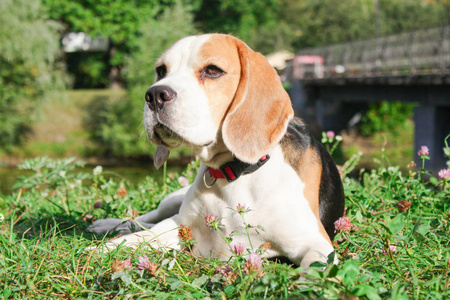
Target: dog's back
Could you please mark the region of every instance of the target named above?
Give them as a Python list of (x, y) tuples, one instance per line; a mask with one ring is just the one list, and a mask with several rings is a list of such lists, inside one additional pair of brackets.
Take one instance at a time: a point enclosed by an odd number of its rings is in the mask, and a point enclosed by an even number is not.
[[(306, 126), (300, 119), (296, 118), (290, 122), (286, 133), (280, 143), (284, 149), (285, 158), (303, 180), (311, 186), (309, 188), (313, 191), (318, 184), (318, 195), (310, 192), (310, 198), (318, 196), (318, 211), (320, 219), (331, 241), (335, 235), (334, 222), (343, 215), (345, 202), (344, 191), (338, 170), (332, 158), (325, 148), (316, 140), (311, 135)], [(317, 201), (317, 199), (309, 199), (310, 204)]]

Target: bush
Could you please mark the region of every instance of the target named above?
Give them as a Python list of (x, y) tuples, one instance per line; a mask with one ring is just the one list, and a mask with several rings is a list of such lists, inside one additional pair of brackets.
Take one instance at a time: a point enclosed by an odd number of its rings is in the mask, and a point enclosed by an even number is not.
[(67, 71), (74, 77), (73, 88), (75, 89), (106, 88), (109, 84), (109, 67), (107, 63), (107, 54), (100, 52), (77, 52), (73, 53), (66, 53)]
[(361, 125), (360, 129), (362, 134), (366, 136), (381, 132), (392, 132), (396, 135), (401, 134), (407, 120), (408, 120), (412, 117), (413, 109), (413, 104), (409, 104), (394, 102), (380, 102), (382, 103), (371, 104), (368, 110), (361, 120)]
[(30, 125), (39, 110), (40, 104), (50, 92), (63, 87), (63, 76), (57, 70), (57, 58), (60, 53), (59, 47), (58, 24), (54, 22), (48, 22), (45, 18), (45, 13), (41, 7), (39, 0), (1, 0), (0, 5), (1, 12), (0, 17), (0, 88), (1, 92), (0, 99), (0, 147), (7, 147), (21, 142), (30, 129)]
[[(144, 100), (139, 106), (133, 104), (130, 100), (131, 96), (126, 94), (115, 96), (97, 96), (87, 105), (85, 110), (87, 114), (83, 121), (83, 126), (90, 135), (90, 139), (99, 146), (99, 150), (103, 155), (124, 157), (129, 156), (139, 156), (144, 154), (148, 154), (152, 147), (145, 135), (144, 129), (142, 125), (142, 107)], [(139, 98), (143, 99), (143, 96)]]

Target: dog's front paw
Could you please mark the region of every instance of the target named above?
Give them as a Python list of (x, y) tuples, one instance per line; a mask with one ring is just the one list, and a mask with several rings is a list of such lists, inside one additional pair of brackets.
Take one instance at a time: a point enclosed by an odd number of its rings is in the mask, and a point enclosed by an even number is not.
[(105, 234), (109, 232), (111, 233), (116, 232), (123, 234), (127, 234), (132, 232), (130, 227), (136, 227), (135, 225), (128, 221), (124, 221), (121, 219), (108, 218), (110, 219), (102, 219), (94, 221), (92, 225), (87, 228), (87, 231), (94, 233), (101, 234)]

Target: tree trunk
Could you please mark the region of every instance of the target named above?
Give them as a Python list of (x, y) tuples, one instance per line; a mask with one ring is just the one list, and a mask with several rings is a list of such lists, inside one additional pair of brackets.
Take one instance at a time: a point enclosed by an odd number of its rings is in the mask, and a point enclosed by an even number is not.
[[(109, 74), (108, 79), (109, 77), (109, 88), (115, 90), (117, 90), (123, 88), (123, 84), (121, 76), (120, 67), (116, 65), (111, 65)], [(110, 41), (109, 57), (109, 61), (111, 61), (116, 53), (116, 49), (115, 45), (111, 42)]]

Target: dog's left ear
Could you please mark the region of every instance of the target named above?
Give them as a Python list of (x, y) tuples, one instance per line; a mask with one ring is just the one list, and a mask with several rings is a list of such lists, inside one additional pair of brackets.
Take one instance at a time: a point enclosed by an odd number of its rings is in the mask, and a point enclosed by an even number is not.
[(249, 163), (255, 163), (278, 143), (286, 132), (289, 121), (293, 118), (293, 110), (289, 96), (282, 86), (280, 79), (274, 68), (270, 66), (264, 56), (252, 50), (240, 40), (235, 40), (241, 64), (241, 76), (234, 99), (231, 103), (223, 124), (222, 131), (224, 141), (229, 150), (240, 160)]

